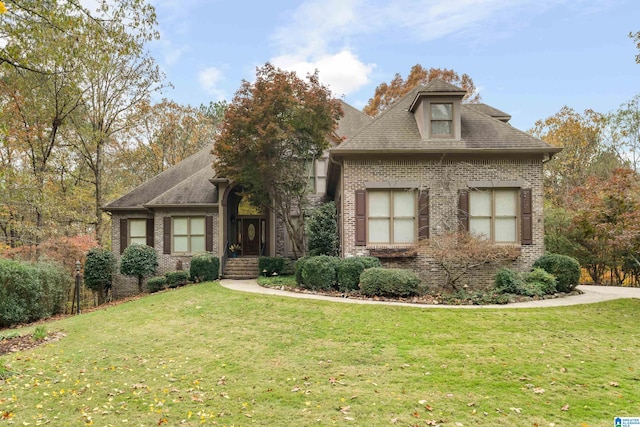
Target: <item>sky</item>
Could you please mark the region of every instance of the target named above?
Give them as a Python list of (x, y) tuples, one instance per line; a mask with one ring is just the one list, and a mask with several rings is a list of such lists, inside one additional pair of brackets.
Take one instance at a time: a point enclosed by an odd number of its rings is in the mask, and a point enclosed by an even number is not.
[(483, 102), (512, 115), (512, 126), (527, 131), (538, 121), (553, 115), (566, 105), (580, 112), (590, 109), (603, 113), (614, 111), (640, 93), (640, 64), (635, 63), (636, 48), (628, 33), (640, 31), (640, 1), (636, 0), (264, 0), (257, 1), (200, 0), (150, 0), (156, 8), (160, 40), (150, 43), (149, 50), (173, 86), (159, 96), (195, 106), (221, 100), (231, 101), (243, 80), (253, 81), (256, 68), (269, 62), (281, 68), (296, 71), (302, 76), (317, 69), (321, 81), (346, 102), (359, 109), (365, 106), (380, 83), (390, 81), (397, 72), (405, 78), (413, 65), (451, 69), (472, 77)]

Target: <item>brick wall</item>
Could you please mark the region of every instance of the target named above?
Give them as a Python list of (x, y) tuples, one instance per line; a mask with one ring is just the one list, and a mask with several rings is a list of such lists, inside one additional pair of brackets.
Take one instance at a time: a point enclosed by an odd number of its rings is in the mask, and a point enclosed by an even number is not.
[[(522, 188), (532, 189), (533, 245), (521, 245), (521, 255), (509, 266), (520, 270), (529, 269), (535, 260), (543, 254), (544, 248), (542, 157), (532, 158), (444, 160), (413, 159), (395, 160), (345, 160), (343, 166), (342, 221), (341, 225), (343, 250), (343, 256), (369, 255), (371, 247), (355, 245), (355, 190), (365, 190), (365, 182), (386, 183), (384, 182), (409, 181), (418, 182), (421, 190), (428, 189), (430, 197), (430, 236), (436, 236), (457, 229), (458, 191), (469, 189), (469, 181), (519, 181)], [(438, 287), (443, 283), (443, 273), (424, 250), (419, 250), (417, 257), (408, 259), (383, 259), (384, 266), (410, 268), (419, 274), (427, 285)], [(485, 287), (492, 283), (495, 270), (495, 266), (474, 271), (467, 279), (467, 284), (474, 288)]]
[[(179, 216), (200, 215), (213, 216), (213, 254), (218, 257), (218, 240), (219, 236), (218, 223), (218, 214), (217, 209), (213, 212), (201, 209), (182, 210), (176, 209), (158, 210), (153, 214), (154, 222), (154, 238), (155, 248), (158, 255), (158, 261), (159, 265), (156, 274), (163, 275), (168, 272), (177, 270), (178, 261), (182, 263), (182, 269), (188, 272), (190, 265), (191, 255), (182, 255), (164, 254), (163, 226), (165, 217)], [(122, 275), (118, 273), (114, 279), (112, 292), (115, 299), (138, 293), (137, 279)], [(119, 251), (120, 245), (120, 218), (140, 218), (145, 217), (134, 213), (113, 213), (112, 218), (112, 249), (118, 261), (118, 266), (121, 255)]]

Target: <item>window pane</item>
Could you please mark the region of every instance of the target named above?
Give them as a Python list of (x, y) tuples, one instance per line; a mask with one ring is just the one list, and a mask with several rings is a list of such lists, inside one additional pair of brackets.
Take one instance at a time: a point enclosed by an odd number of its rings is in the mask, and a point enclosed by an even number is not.
[(415, 234), (414, 221), (413, 219), (394, 219), (394, 243), (410, 243), (414, 242), (415, 238), (414, 239)]
[(316, 176), (326, 176), (327, 166), (327, 164), (326, 159), (318, 159), (316, 162)]
[(130, 236), (133, 237), (145, 237), (146, 235), (146, 220), (142, 219), (140, 220), (130, 220)]
[(368, 224), (369, 236), (369, 242), (378, 243), (390, 243), (389, 234), (389, 227), (390, 221), (387, 219), (370, 219)]
[(488, 218), (470, 218), (470, 232), (474, 235), (481, 235), (486, 238), (490, 238), (491, 232), (491, 220)]
[(173, 221), (173, 229), (174, 235), (186, 235), (188, 232), (188, 219), (186, 218), (174, 218)]
[(369, 192), (369, 217), (390, 217), (390, 193), (386, 192), (381, 192)]
[(173, 251), (176, 252), (188, 252), (188, 237), (184, 236), (174, 236), (173, 247)]
[(196, 237), (191, 237), (191, 252), (195, 253), (196, 252), (204, 252), (205, 250), (205, 237), (203, 236), (194, 236)]
[(496, 216), (517, 216), (517, 192), (514, 190), (497, 190), (494, 192), (495, 202), (495, 212)]
[(394, 201), (394, 217), (415, 217), (415, 195), (414, 191), (396, 191), (393, 193)]
[(469, 204), (470, 216), (491, 216), (491, 193), (488, 191), (470, 191), (469, 194)]
[(452, 134), (452, 130), (451, 121), (432, 121), (431, 124), (431, 134), (434, 135), (450, 135)]
[(315, 193), (316, 192), (315, 183), (315, 177), (311, 176), (313, 177), (308, 178), (307, 189), (307, 191), (311, 193)]
[(204, 235), (205, 233), (205, 222), (204, 218), (191, 218), (191, 227), (190, 234), (193, 235)]
[(495, 221), (495, 242), (516, 242), (516, 229), (517, 223), (516, 218), (497, 218)]
[(431, 104), (431, 120), (452, 120), (452, 104)]
[(133, 244), (146, 245), (146, 237), (131, 237), (130, 240), (130, 244), (133, 245)]
[(326, 191), (326, 178), (322, 177), (318, 177), (320, 178), (317, 178), (317, 188), (316, 192), (323, 193)]

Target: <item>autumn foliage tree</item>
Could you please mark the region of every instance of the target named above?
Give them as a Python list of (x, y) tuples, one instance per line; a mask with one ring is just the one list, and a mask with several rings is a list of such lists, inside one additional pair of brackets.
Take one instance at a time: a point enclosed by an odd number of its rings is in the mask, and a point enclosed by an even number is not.
[(219, 174), (242, 186), (252, 205), (269, 209), (282, 221), (291, 238), (294, 255), (298, 256), (305, 253), (304, 234), (304, 212), (307, 190), (306, 165), (319, 157), (327, 147), (342, 112), (339, 101), (332, 98), (331, 92), (319, 82), (317, 72), (303, 80), (293, 72), (283, 71), (268, 63), (257, 69), (255, 83), (244, 81), (228, 107), (219, 137), (212, 152), (218, 157), (214, 166)]
[(419, 64), (417, 64), (412, 67), (406, 80), (397, 72), (395, 76), (389, 83), (382, 83), (376, 87), (374, 95), (363, 109), (364, 113), (370, 116), (375, 117), (397, 100), (419, 85), (425, 85), (430, 81), (437, 78), (461, 87), (468, 92), (462, 100), (471, 103), (480, 102), (480, 96), (476, 91), (475, 84), (469, 75), (465, 74), (460, 75), (453, 70), (442, 68), (432, 68), (426, 69)]

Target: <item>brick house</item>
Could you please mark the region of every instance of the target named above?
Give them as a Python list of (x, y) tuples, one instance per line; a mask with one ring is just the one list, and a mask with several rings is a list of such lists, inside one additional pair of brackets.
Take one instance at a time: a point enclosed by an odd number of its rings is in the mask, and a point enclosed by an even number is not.
[[(441, 274), (418, 243), (421, 239), (442, 234), (459, 227), (484, 236), (497, 244), (510, 244), (520, 246), (520, 255), (512, 267), (526, 270), (543, 252), (543, 164), (560, 150), (508, 125), (509, 115), (484, 104), (463, 104), (464, 90), (440, 80), (433, 80), (427, 86), (417, 87), (373, 120), (343, 102), (344, 116), (338, 124), (338, 142), (321, 158), (316, 160), (309, 174), (312, 201), (336, 200), (342, 256), (374, 255), (380, 257), (385, 265), (411, 268), (429, 282), (438, 282)], [(290, 245), (283, 226), (270, 213), (256, 210), (242, 200), (239, 188), (213, 171), (211, 148), (207, 147), (104, 207), (112, 216), (113, 251), (118, 255), (131, 243), (144, 243), (156, 248), (160, 259), (159, 274), (181, 267), (187, 269), (192, 253), (207, 251), (219, 256), (224, 268), (230, 244), (242, 244), (241, 257), (264, 255), (291, 256)], [(116, 296), (136, 292), (135, 280), (119, 277), (113, 288)], [(493, 272), (475, 278), (480, 286), (488, 281)]]

